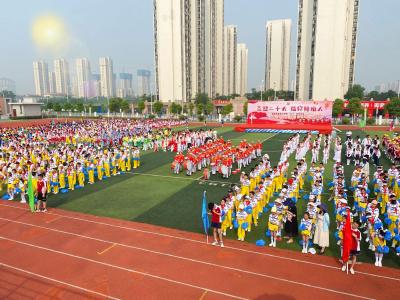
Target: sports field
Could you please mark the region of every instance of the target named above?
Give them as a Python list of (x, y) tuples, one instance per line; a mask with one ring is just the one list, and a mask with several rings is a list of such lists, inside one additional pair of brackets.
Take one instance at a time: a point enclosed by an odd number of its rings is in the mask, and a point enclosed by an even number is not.
[[(141, 167), (123, 175), (116, 176), (75, 191), (64, 194), (51, 195), (48, 202), (49, 206), (101, 216), (146, 223), (199, 233), (203, 232), (201, 220), (201, 203), (203, 191), (207, 191), (207, 202), (219, 202), (221, 198), (229, 189), (231, 184), (239, 182), (239, 175), (233, 175), (228, 179), (222, 179), (220, 175), (211, 176), (211, 180), (207, 181), (201, 180), (202, 172), (198, 172), (189, 178), (183, 172), (179, 175), (172, 174), (170, 166), (175, 154), (167, 152), (155, 152), (149, 151), (141, 154)], [(235, 144), (244, 139), (248, 141), (255, 141), (259, 140), (263, 142), (263, 153), (269, 153), (273, 165), (277, 162), (280, 156), (283, 142), (289, 137), (284, 134), (246, 133), (236, 132), (230, 127), (217, 127), (218, 134)], [(246, 242), (254, 244), (257, 239), (265, 238), (267, 214), (263, 214), (258, 227), (254, 227), (251, 233), (246, 234)], [(325, 166), (325, 185), (323, 201), (327, 203), (330, 194), (327, 184), (331, 179), (333, 160)], [(339, 251), (334, 237), (335, 223), (331, 222), (331, 237), (330, 246), (325, 255), (338, 256)], [(392, 253), (384, 257), (384, 266), (400, 267), (399, 259)], [(367, 250), (368, 246), (364, 244), (361, 249), (365, 249), (360, 257), (360, 261), (373, 263), (373, 252)], [(299, 243), (287, 244), (283, 241), (277, 243), (277, 247), (301, 251)], [(299, 215), (305, 210), (305, 200), (300, 200), (297, 205)], [(354, 166), (345, 167), (346, 178), (350, 179)], [(227, 238), (236, 239), (236, 232), (232, 230), (227, 232)], [(389, 165), (389, 161), (383, 158), (381, 163), (386, 169)], [(353, 136), (367, 134), (366, 132), (353, 132)], [(295, 164), (293, 156), (290, 162), (292, 169)], [(328, 206), (332, 214), (333, 204), (329, 202)], [(306, 183), (305, 192), (309, 191), (309, 183)], [(310, 164), (311, 152), (306, 157)], [(371, 174), (376, 170), (371, 165)], [(244, 171), (250, 171), (251, 165)], [(196, 130), (201, 127), (191, 127)], [(331, 221), (334, 219), (331, 213)]]

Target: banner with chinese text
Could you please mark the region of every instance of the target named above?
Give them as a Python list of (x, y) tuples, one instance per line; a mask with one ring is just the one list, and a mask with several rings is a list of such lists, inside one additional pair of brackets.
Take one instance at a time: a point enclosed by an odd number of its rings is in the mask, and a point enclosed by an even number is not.
[(249, 101), (248, 106), (247, 124), (253, 124), (300, 125), (302, 124), (307, 125), (330, 125), (332, 120), (332, 101), (254, 101), (256, 102)]

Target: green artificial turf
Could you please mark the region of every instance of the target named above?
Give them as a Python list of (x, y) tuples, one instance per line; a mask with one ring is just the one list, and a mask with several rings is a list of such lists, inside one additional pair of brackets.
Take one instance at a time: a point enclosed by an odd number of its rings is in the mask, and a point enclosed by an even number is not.
[[(239, 174), (233, 175), (228, 179), (224, 179), (219, 175), (211, 176), (210, 182), (205, 182), (200, 179), (202, 172), (198, 172), (189, 177), (182, 173), (178, 175), (172, 174), (170, 166), (176, 153), (166, 152), (151, 152), (142, 153), (140, 169), (133, 169), (131, 173), (116, 176), (75, 191), (57, 195), (51, 195), (47, 204), (51, 207), (55, 207), (97, 215), (152, 224), (200, 233), (203, 233), (201, 217), (201, 205), (203, 192), (207, 191), (207, 202), (219, 202), (229, 189), (231, 184), (239, 182)], [(239, 143), (241, 139), (254, 142), (258, 140), (263, 141), (263, 153), (269, 153), (273, 165), (277, 163), (280, 157), (283, 143), (290, 136), (286, 134), (249, 133), (235, 132), (232, 128), (226, 127), (213, 128), (227, 140), (230, 139), (235, 144)], [(330, 246), (326, 251), (326, 255), (339, 257), (339, 249), (334, 238), (335, 224), (335, 218), (333, 214), (333, 203), (326, 202), (330, 195), (327, 185), (332, 179), (333, 155), (332, 149), (329, 163), (325, 166), (324, 190), (323, 201), (328, 204), (331, 220), (331, 231)], [(246, 242), (253, 243), (260, 238), (269, 242), (265, 235), (268, 214), (263, 214), (259, 221), (259, 227), (253, 227), (252, 232), (246, 234)], [(368, 246), (364, 242), (359, 260), (370, 263), (374, 261), (372, 252), (367, 250)], [(391, 249), (391, 254), (384, 256), (383, 265), (399, 267), (399, 259), (393, 254)], [(277, 247), (301, 251), (298, 241), (292, 244), (282, 241), (277, 243)], [(297, 206), (299, 220), (305, 209), (305, 200), (299, 199)], [(349, 182), (354, 166), (345, 167), (346, 178)], [(236, 239), (236, 233), (233, 229), (227, 232), (227, 238)], [(296, 165), (293, 155), (290, 159), (290, 170)], [(389, 161), (383, 158), (382, 163), (386, 169), (390, 166)], [(353, 136), (359, 135), (364, 136), (366, 132), (358, 131), (353, 132)], [(310, 167), (311, 155), (310, 150), (306, 158)], [(305, 191), (310, 191), (310, 184), (306, 180)], [(254, 163), (246, 169), (247, 173), (257, 162), (253, 162)], [(371, 175), (376, 169), (371, 165)], [(345, 132), (340, 133), (344, 141)], [(196, 130), (205, 127), (191, 127)], [(372, 135), (376, 133), (368, 132)]]

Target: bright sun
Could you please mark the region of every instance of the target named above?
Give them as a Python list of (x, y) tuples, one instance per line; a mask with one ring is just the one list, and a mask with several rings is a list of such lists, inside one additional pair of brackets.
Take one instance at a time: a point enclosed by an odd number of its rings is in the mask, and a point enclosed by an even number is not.
[(32, 38), (36, 45), (40, 48), (47, 48), (52, 49), (57, 48), (67, 40), (68, 36), (67, 32), (62, 20), (55, 16), (49, 15), (39, 17), (33, 22), (32, 29)]

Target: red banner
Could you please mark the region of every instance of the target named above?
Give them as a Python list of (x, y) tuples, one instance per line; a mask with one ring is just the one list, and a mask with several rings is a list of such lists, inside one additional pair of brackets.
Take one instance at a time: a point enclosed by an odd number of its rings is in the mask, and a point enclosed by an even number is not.
[(248, 109), (247, 124), (264, 124), (295, 125), (330, 125), (332, 120), (332, 101), (260, 101), (254, 102), (252, 101), (248, 103)]

